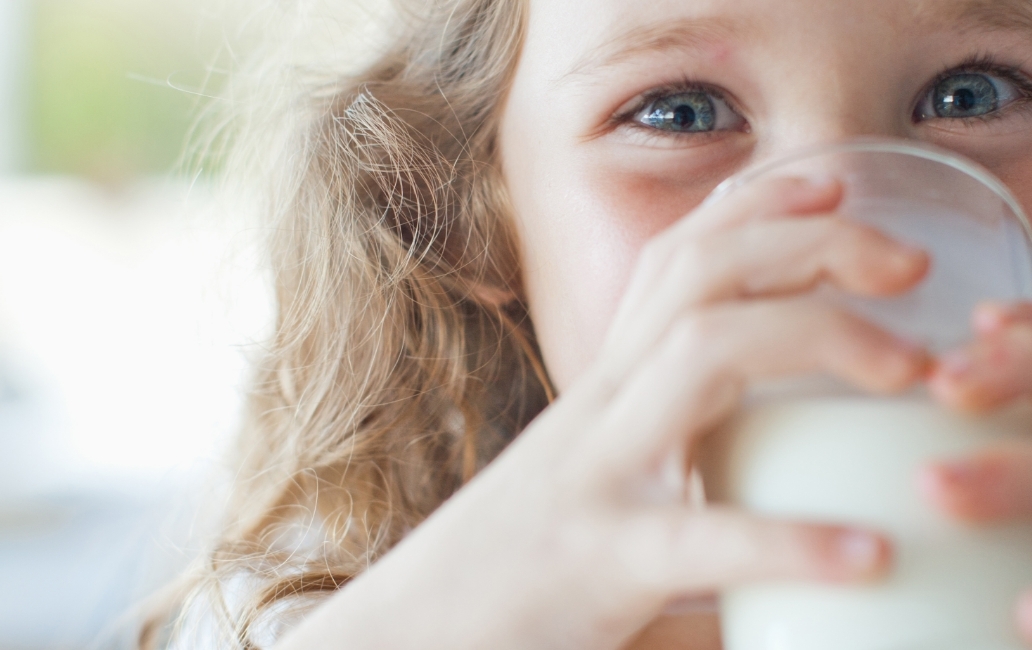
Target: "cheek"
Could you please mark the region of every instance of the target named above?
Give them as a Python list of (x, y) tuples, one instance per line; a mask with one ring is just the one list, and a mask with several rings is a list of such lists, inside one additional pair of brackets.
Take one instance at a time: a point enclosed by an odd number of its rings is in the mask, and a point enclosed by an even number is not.
[(567, 222), (570, 238), (567, 279), (585, 320), (595, 332), (593, 339), (599, 342), (615, 312), (631, 276), (641, 249), (646, 242), (673, 224), (704, 198), (686, 192), (675, 184), (646, 175), (609, 172), (601, 174), (571, 191), (568, 197), (582, 207), (574, 212), (577, 216)]
[(995, 169), (991, 169), (1011, 190), (1024, 208), (1027, 215), (1032, 213), (1032, 153), (1031, 155), (1016, 158), (999, 165)]
[(524, 190), (533, 200), (514, 201), (521, 216), (524, 251), (524, 277), (531, 313), (549, 372), (560, 391), (569, 385), (597, 356), (610, 323), (632, 275), (641, 248), (647, 241), (693, 210), (726, 174), (720, 173), (685, 176), (677, 173), (635, 172), (613, 161), (586, 163), (569, 166), (562, 183), (545, 180), (557, 176), (538, 177), (542, 181)]
[(956, 142), (949, 139), (942, 141), (933, 141), (933, 143), (955, 151), (974, 160), (985, 167), (1004, 182), (1023, 206), (1027, 215), (1032, 213), (1032, 130), (1020, 130), (1001, 136), (988, 137), (978, 140), (973, 144)]

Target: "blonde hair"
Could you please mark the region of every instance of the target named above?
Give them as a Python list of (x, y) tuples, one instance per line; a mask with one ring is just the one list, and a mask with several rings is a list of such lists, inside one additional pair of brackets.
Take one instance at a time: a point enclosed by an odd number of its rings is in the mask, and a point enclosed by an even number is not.
[[(258, 622), (301, 598), (335, 591), (392, 547), (491, 460), (548, 403), (550, 393), (521, 296), (517, 246), (497, 157), (498, 114), (521, 47), (526, 10), (521, 0), (429, 0), (398, 6), (383, 53), (358, 73), (262, 63), (260, 89), (234, 137), (247, 170), (267, 188), (261, 210), (272, 222), (271, 248), (276, 300), (275, 331), (259, 362), (238, 447), (238, 474), (222, 534), (179, 608), (188, 611), (190, 599), (216, 606), (233, 646), (256, 647)], [(167, 644), (168, 627), (154, 621), (143, 630), (142, 646)], [(248, 575), (245, 603), (224, 590), (238, 575)]]

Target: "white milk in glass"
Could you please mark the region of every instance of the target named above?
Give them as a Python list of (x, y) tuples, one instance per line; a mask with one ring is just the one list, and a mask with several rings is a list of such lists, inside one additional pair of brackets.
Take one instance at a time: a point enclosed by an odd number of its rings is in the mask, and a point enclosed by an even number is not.
[(706, 463), (708, 496), (759, 513), (776, 517), (867, 526), (886, 533), (895, 545), (895, 567), (888, 579), (865, 586), (833, 586), (813, 584), (777, 584), (749, 586), (722, 594), (725, 650), (1022, 650), (1012, 619), (1017, 595), (1032, 584), (1032, 526), (1026, 523), (978, 527), (957, 523), (938, 513), (921, 498), (916, 483), (919, 468), (933, 460), (957, 458), (987, 446), (1027, 437), (1032, 426), (1032, 408), (1023, 405), (989, 417), (969, 417), (950, 413), (919, 397), (894, 399), (859, 397), (781, 399), (750, 407), (713, 438)]

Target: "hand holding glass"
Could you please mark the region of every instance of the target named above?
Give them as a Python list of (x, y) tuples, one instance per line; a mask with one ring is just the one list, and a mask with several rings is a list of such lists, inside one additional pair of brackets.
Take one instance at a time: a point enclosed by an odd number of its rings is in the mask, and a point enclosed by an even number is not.
[[(895, 546), (895, 568), (885, 581), (860, 587), (804, 584), (754, 585), (722, 594), (724, 643), (727, 650), (1014, 650), (1023, 648), (1011, 618), (1017, 594), (1032, 584), (1032, 524), (1021, 523), (976, 527), (951, 520), (933, 509), (919, 494), (916, 478), (922, 466), (1032, 434), (1032, 409), (1023, 404), (988, 416), (969, 416), (945, 411), (920, 391), (897, 397), (869, 396), (830, 380), (810, 379), (757, 387), (735, 420), (711, 439), (703, 465), (708, 497), (770, 516), (865, 526), (888, 534)], [(841, 213), (928, 252), (933, 259), (929, 275), (917, 289), (894, 299), (865, 299), (822, 288), (817, 294), (937, 353), (960, 346), (971, 338), (969, 322), (975, 306), (984, 301), (1032, 300), (1032, 251), (1028, 223), (1020, 207), (1002, 183), (972, 162), (939, 150), (893, 141), (863, 140), (807, 152), (731, 179), (714, 193), (713, 201), (762, 177), (831, 175), (842, 180), (847, 190)]]

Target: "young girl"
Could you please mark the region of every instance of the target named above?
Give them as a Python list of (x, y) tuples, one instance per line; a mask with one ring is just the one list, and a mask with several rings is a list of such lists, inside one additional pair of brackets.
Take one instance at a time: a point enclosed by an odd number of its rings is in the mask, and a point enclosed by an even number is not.
[[(729, 585), (774, 578), (862, 582), (884, 573), (892, 550), (877, 532), (771, 519), (696, 504), (689, 486), (694, 449), (756, 379), (825, 371), (874, 392), (898, 392), (924, 380), (949, 408), (989, 409), (1032, 391), (1032, 306), (988, 304), (975, 315), (977, 336), (970, 346), (937, 360), (869, 324), (810, 299), (809, 291), (823, 281), (857, 294), (890, 295), (913, 288), (927, 269), (927, 257), (837, 214), (843, 188), (835, 178), (780, 178), (699, 208), (704, 196), (734, 171), (805, 146), (865, 135), (920, 140), (955, 150), (988, 166), (1032, 209), (1032, 4), (1014, 0), (424, 0), (396, 12), (389, 47), (359, 74), (294, 70), (295, 93), (275, 85), (280, 101), (259, 123), (282, 118), (278, 137), (251, 149), (269, 190), (268, 215), (274, 219), (278, 319), (251, 397), (235, 496), (223, 532), (193, 595), (179, 608), (186, 623), (222, 625), (228, 635), (208, 638), (216, 647), (337, 648), (719, 648), (714, 614), (671, 604), (706, 597)], [(979, 520), (1032, 515), (1032, 446), (927, 469), (922, 481), (930, 500), (959, 516)], [(150, 626), (145, 643), (171, 643), (188, 628)], [(1018, 622), (1032, 635), (1032, 601), (1017, 605)]]

